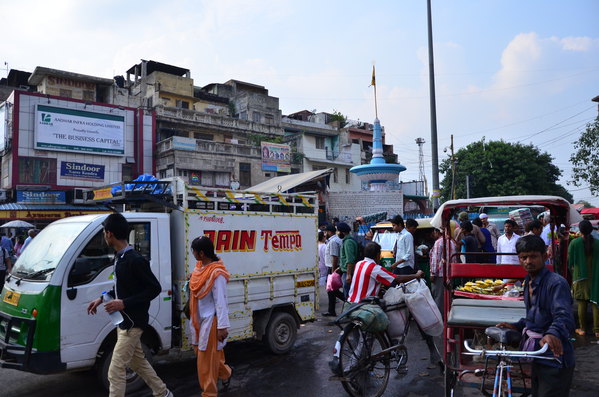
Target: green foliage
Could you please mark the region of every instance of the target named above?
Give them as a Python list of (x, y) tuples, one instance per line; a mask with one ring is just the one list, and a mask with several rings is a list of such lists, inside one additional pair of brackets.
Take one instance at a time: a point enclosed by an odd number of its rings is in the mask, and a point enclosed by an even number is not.
[(333, 112), (331, 116), (331, 120), (334, 121), (338, 121), (339, 123), (339, 128), (344, 128), (347, 124), (347, 117), (340, 112), (335, 110), (333, 110)]
[(583, 200), (578, 200), (576, 204), (583, 204), (583, 208), (594, 208), (592, 204), (587, 201)]
[(274, 137), (260, 134), (252, 133), (248, 133), (246, 136), (249, 143), (255, 146), (260, 146), (261, 142), (282, 143), (283, 143), (283, 137), (277, 136)]
[[(554, 195), (563, 197), (572, 202), (572, 195), (562, 186), (556, 183), (562, 172), (552, 163), (553, 157), (547, 153), (541, 153), (538, 148), (531, 145), (514, 144), (501, 141), (484, 142), (484, 138), (458, 150), (455, 154), (457, 159), (455, 187), (456, 193), (456, 198), (466, 198), (466, 175), (470, 180), (470, 197), (506, 196), (511, 195)], [(451, 199), (452, 173), (450, 159), (444, 159), (440, 165), (440, 171), (443, 175), (441, 197), (443, 201)]]
[(572, 184), (576, 186), (588, 186), (593, 195), (599, 195), (599, 117), (597, 117), (594, 122), (588, 124), (586, 129), (581, 135), (578, 141), (574, 142), (574, 148), (575, 152), (571, 155), (570, 160), (573, 166), (572, 178)]

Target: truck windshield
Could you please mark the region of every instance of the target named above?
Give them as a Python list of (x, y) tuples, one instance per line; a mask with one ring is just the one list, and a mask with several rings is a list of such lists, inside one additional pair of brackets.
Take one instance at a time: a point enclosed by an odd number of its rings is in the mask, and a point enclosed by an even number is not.
[(54, 270), (57, 266), (60, 260), (74, 240), (88, 224), (86, 223), (64, 223), (60, 224), (52, 224), (43, 229), (28, 245), (18, 259), (13, 268), (12, 273), (15, 277), (32, 280), (41, 281), (45, 281), (49, 280)]

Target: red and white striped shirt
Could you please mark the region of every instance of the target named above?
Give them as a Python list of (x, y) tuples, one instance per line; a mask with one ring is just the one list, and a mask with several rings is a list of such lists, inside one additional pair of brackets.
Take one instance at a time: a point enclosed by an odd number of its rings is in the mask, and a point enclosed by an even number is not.
[(365, 259), (357, 263), (355, 267), (348, 297), (348, 301), (352, 303), (356, 303), (365, 298), (371, 296), (377, 296), (380, 288), (381, 283), (388, 286), (393, 282), (396, 276), (379, 265), (375, 263), (375, 261), (369, 258), (365, 258)]

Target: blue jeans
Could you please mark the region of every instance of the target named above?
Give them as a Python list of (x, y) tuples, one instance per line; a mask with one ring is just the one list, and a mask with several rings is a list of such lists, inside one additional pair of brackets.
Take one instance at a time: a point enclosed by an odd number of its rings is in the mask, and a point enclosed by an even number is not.
[(347, 272), (343, 272), (341, 276), (343, 288), (343, 292), (346, 299), (348, 298), (351, 285), (352, 284), (347, 283)]

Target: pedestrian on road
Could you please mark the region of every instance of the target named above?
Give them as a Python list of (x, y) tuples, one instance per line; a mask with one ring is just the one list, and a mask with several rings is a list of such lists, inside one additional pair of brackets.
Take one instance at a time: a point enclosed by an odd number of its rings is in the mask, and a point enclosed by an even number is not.
[(0, 264), (0, 292), (1, 292), (5, 283), (6, 275), (11, 272), (12, 268), (12, 262), (9, 253), (4, 248), (0, 247), (0, 252), (1, 250), (0, 257), (1, 255)]
[[(472, 224), (478, 226), (485, 237), (485, 244), (480, 249), (484, 252), (494, 253), (495, 249), (492, 243), (492, 236), (490, 232), (483, 224), (482, 220), (479, 218), (475, 218), (472, 222)], [(486, 255), (480, 259), (481, 263), (487, 263), (496, 264), (496, 255)]]
[(327, 268), (325, 262), (326, 240), (324, 231), (318, 231), (318, 254), (319, 260), (318, 264), (319, 270), (319, 285), (323, 286), (326, 285), (326, 280), (328, 275)]
[(487, 229), (491, 235), (491, 239), (492, 245), (494, 249), (494, 253), (497, 249), (497, 241), (500, 236), (499, 230), (496, 224), (491, 222), (489, 222), (487, 213), (482, 213), (479, 215), (479, 219), (481, 220), (483, 227)]
[(413, 238), (412, 234), (405, 228), (405, 224), (403, 219), (400, 215), (396, 215), (391, 221), (392, 227), (394, 232), (398, 233), (396, 241), (393, 249), (394, 253), (395, 261), (390, 267), (394, 274), (401, 275), (415, 274), (415, 258)]
[(341, 222), (337, 224), (337, 233), (342, 242), (340, 253), (340, 267), (342, 274), (342, 280), (345, 299), (348, 296), (354, 269), (358, 254), (358, 242), (350, 235), (351, 229), (349, 225), (343, 222)]
[(582, 220), (579, 225), (579, 229), (582, 235), (571, 242), (568, 249), (568, 266), (573, 276), (573, 282), (572, 286), (574, 298), (577, 302), (578, 308), (578, 313), (579, 327), (575, 332), (580, 335), (585, 335), (586, 331), (587, 304), (589, 301), (592, 308), (593, 318), (593, 331), (598, 338), (599, 336), (599, 241), (592, 236), (593, 226), (588, 220)]
[[(130, 230), (129, 224), (122, 214), (115, 213), (108, 216), (103, 222), (105, 242), (115, 251), (114, 273), (115, 285), (108, 293), (113, 299), (104, 305), (106, 312), (111, 313), (119, 311), (123, 314), (123, 321), (118, 325), (117, 336), (108, 373), (108, 379), (110, 383), (110, 397), (124, 397), (126, 390), (126, 369), (130, 368), (143, 378), (146, 383), (152, 390), (154, 397), (172, 397), (173, 395), (156, 373), (145, 357), (140, 341), (142, 334), (148, 323), (150, 302), (159, 295), (162, 287), (151, 270), (149, 262), (129, 245), (127, 238)], [(97, 308), (102, 302), (102, 296), (89, 303), (87, 313), (93, 315), (97, 313)]]
[[(497, 253), (516, 253), (516, 246), (517, 240), (521, 237), (513, 231), (517, 228), (517, 223), (511, 219), (507, 219), (504, 224), (504, 235), (500, 236), (497, 243)], [(497, 264), (519, 264), (519, 260), (517, 255), (497, 255)]]
[(191, 246), (192, 252), (197, 261), (189, 282), (190, 290), (190, 304), (192, 344), (197, 355), (197, 368), (199, 383), (202, 390), (202, 397), (216, 397), (218, 393), (217, 382), (221, 380), (224, 392), (228, 389), (232, 375), (232, 368), (225, 363), (224, 347), (228, 336), (229, 318), (226, 286), (230, 276), (222, 260), (215, 254), (213, 243), (206, 235), (193, 240)]
[(447, 240), (448, 244), (446, 244), (443, 232), (439, 229), (434, 229), (434, 233), (433, 235), (436, 240), (430, 254), (430, 268), (431, 290), (433, 298), (439, 309), (440, 313), (444, 314), (444, 287), (443, 285), (444, 269), (445, 260), (449, 261), (456, 260), (455, 254), (457, 250), (456, 245), (449, 233)]
[(23, 253), (26, 248), (30, 243), (33, 238), (38, 234), (38, 230), (34, 229), (30, 229), (29, 231), (28, 229), (28, 236), (25, 240), (18, 253), (20, 255)]
[(573, 303), (569, 285), (565, 279), (557, 273), (549, 271), (545, 266), (547, 255), (544, 241), (540, 237), (529, 235), (518, 239), (516, 246), (516, 251), (521, 265), (527, 273), (524, 282), (524, 301), (526, 309), (526, 317), (521, 319), (516, 323), (498, 323), (497, 327), (508, 327), (523, 333), (524, 339), (523, 349), (533, 351), (548, 343), (550, 349), (545, 356), (559, 358), (560, 361), (541, 359), (533, 359), (531, 379), (532, 385), (532, 396), (545, 397), (568, 397), (572, 381), (575, 363), (574, 349), (570, 340), (570, 336), (575, 327), (572, 307)]
[[(327, 267), (327, 273), (331, 274), (334, 272), (341, 274), (341, 271), (339, 267), (339, 258), (342, 241), (336, 234), (336, 228), (332, 225), (327, 225), (325, 231), (325, 235), (327, 238), (325, 253), (325, 264)], [(336, 316), (336, 299), (340, 299), (341, 301), (345, 301), (344, 293), (339, 289), (331, 291), (327, 291), (328, 301), (328, 311), (323, 314), (323, 316)]]

